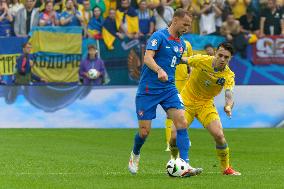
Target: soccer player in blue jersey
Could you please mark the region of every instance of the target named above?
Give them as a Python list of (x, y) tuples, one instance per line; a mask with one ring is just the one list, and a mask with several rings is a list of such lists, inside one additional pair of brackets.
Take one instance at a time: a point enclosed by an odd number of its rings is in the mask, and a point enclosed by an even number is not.
[[(167, 114), (168, 117), (173, 120), (177, 130), (176, 143), (178, 149), (180, 153), (180, 157), (187, 162), (189, 162), (188, 152), (189, 148), (189, 139), (187, 129), (187, 123), (184, 114), (184, 106), (180, 96), (175, 86), (175, 69), (176, 63), (180, 62), (184, 50), (186, 46), (184, 41), (181, 36), (188, 31), (188, 27), (191, 25), (192, 17), (190, 13), (182, 9), (177, 9), (173, 17), (171, 25), (166, 29), (159, 30), (152, 35), (148, 41), (144, 58), (144, 65), (142, 69), (142, 73), (136, 96), (136, 110), (139, 126), (139, 132), (135, 135), (133, 151), (131, 152), (128, 169), (133, 174), (137, 173), (140, 156), (140, 150), (150, 132), (152, 119), (155, 119), (157, 105), (160, 104)], [(190, 175), (195, 175), (201, 173), (200, 169), (192, 168), (189, 172)]]

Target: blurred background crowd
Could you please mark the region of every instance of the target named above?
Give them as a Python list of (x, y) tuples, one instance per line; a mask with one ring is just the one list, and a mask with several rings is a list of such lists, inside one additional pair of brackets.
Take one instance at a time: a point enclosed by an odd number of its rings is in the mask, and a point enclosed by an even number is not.
[[(100, 38), (100, 33), (104, 24), (108, 21), (115, 25), (115, 18), (118, 11), (124, 13), (120, 27), (116, 30), (116, 37), (122, 38), (126, 36), (130, 38), (137, 38), (144, 35), (149, 35), (156, 30), (164, 28), (170, 23), (175, 9), (182, 8), (191, 11), (194, 16), (193, 28), (191, 32), (203, 35), (217, 34), (226, 36), (229, 41), (240, 32), (257, 34), (258, 36), (269, 35), (277, 35), (284, 34), (283, 26), (284, 12), (284, 0), (187, 0), (77, 0), (0, 0), (0, 37), (11, 36), (16, 36), (20, 37), (27, 36), (32, 27), (37, 26), (82, 26), (84, 29), (84, 36), (89, 37)], [(128, 28), (125, 14), (133, 17), (137, 16), (139, 20), (139, 31), (135, 32), (135, 29)]]
[(193, 14), (193, 20), (192, 29), (190, 33), (202, 35), (217, 35), (222, 36), (227, 40), (232, 42), (237, 51), (245, 58), (245, 49), (247, 45), (266, 35), (284, 35), (284, 0), (76, 0), (0, 0), (0, 37), (28, 37), (29, 33), (33, 27), (38, 26), (60, 27), (73, 26), (80, 26), (84, 29), (82, 34), (84, 38), (91, 38), (104, 41), (109, 50), (113, 49), (113, 43), (115, 39), (137, 39), (145, 41), (154, 31), (165, 28), (170, 24), (175, 9), (180, 8), (188, 10)]

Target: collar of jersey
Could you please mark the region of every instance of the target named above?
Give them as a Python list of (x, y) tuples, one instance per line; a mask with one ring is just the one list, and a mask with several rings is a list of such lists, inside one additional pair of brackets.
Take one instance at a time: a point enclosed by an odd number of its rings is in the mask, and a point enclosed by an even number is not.
[(227, 68), (227, 66), (225, 66), (225, 68), (221, 70), (218, 70), (215, 66), (214, 68), (214, 64), (213, 66), (212, 64), (214, 72), (222, 72), (226, 70)]
[(173, 40), (179, 43), (180, 42), (180, 38), (176, 38), (169, 33), (168, 29), (167, 28), (167, 32), (169, 35), (168, 40)]
[(176, 38), (171, 35), (168, 37), (168, 40), (173, 40), (179, 43), (180, 41), (180, 39), (178, 38)]

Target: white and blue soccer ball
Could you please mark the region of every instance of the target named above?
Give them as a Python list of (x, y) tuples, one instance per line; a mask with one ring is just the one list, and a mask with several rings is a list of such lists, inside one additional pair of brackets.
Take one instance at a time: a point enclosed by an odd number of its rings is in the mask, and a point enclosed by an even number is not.
[(98, 71), (95, 69), (90, 69), (88, 72), (89, 77), (92, 79), (93, 79), (97, 78), (98, 74)]
[(176, 177), (182, 177), (186, 176), (189, 171), (189, 166), (183, 159), (179, 158), (175, 159), (173, 159), (169, 160), (166, 166), (166, 169), (169, 176)]

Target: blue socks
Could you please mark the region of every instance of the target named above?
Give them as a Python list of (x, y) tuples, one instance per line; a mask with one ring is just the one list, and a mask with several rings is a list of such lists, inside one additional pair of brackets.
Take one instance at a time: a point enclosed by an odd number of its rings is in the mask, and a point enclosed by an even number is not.
[(140, 137), (138, 132), (137, 132), (134, 139), (134, 143), (133, 152), (135, 155), (139, 155), (140, 154), (140, 150), (144, 143), (146, 139), (145, 137), (144, 139)]
[[(190, 143), (188, 134), (187, 129), (178, 129), (177, 131), (176, 144), (179, 150), (180, 156), (180, 157), (188, 163), (189, 163), (189, 145)], [(137, 132), (134, 139), (134, 143), (133, 152), (135, 155), (139, 155), (140, 154), (140, 150), (144, 143), (146, 139), (145, 137), (144, 139), (140, 137), (138, 132)]]
[(216, 149), (224, 150), (225, 149), (228, 147), (228, 144), (224, 144), (223, 146), (217, 145), (216, 144)]
[(179, 150), (180, 155), (180, 159), (181, 158), (187, 162), (188, 164), (189, 162), (189, 154), (188, 156), (189, 148), (189, 138), (188, 134), (187, 129), (178, 129), (177, 132), (176, 140), (176, 144)]

